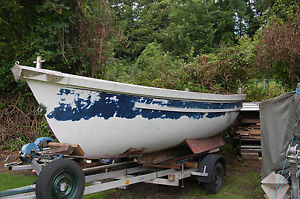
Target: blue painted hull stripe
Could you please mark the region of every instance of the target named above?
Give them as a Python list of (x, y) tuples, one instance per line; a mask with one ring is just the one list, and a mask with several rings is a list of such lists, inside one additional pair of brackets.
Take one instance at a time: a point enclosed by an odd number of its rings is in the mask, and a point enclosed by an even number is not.
[[(199, 119), (204, 117), (208, 118), (212, 118), (224, 116), (226, 112), (236, 108), (242, 108), (242, 102), (234, 103), (225, 103), (195, 102), (179, 100), (153, 99), (155, 98), (134, 96), (125, 94), (117, 94), (113, 93), (66, 88), (59, 91), (58, 95), (60, 99), (58, 106), (51, 110), (47, 117), (55, 119), (59, 121), (78, 121), (82, 119), (87, 120), (94, 117), (98, 117), (106, 119), (113, 117), (132, 119), (138, 116), (151, 120), (152, 119), (178, 119), (184, 116), (195, 119)], [(139, 108), (135, 107), (136, 103), (140, 104), (162, 106), (164, 107), (188, 109), (207, 109), (207, 112), (177, 112), (162, 110), (156, 110)], [(212, 109), (220, 109), (220, 112), (206, 113)]]

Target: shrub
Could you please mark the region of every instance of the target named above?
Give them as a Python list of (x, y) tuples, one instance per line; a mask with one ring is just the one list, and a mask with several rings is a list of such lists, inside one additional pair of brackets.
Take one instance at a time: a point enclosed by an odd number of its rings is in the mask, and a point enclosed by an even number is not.
[(170, 82), (170, 77), (179, 69), (182, 62), (181, 60), (176, 60), (172, 58), (170, 54), (164, 52), (161, 45), (155, 42), (154, 42), (147, 45), (145, 49), (137, 59), (136, 64), (137, 71), (135, 75), (134, 83), (147, 86), (167, 88), (171, 88), (176, 89), (172, 82)]
[(299, 69), (300, 61), (300, 40), (299, 35), (300, 27), (299, 22), (297, 23), (288, 22), (283, 24), (273, 21), (269, 26), (265, 28), (261, 35), (261, 44), (257, 46), (257, 51), (261, 53), (257, 53), (256, 59), (261, 68), (262, 71), (269, 71), (268, 77), (277, 78), (288, 85), (292, 89), (296, 88), (296, 84), (300, 81), (300, 73)]
[(38, 137), (45, 136), (50, 137), (54, 136), (47, 123), (45, 117), (41, 113), (37, 112), (38, 105), (34, 99), (33, 95), (26, 89), (12, 95), (0, 96), (0, 119), (0, 150), (8, 149), (13, 150), (19, 150), (23, 144), (34, 141)]
[(285, 93), (286, 91), (283, 85), (279, 82), (271, 79), (267, 80), (268, 79), (261, 80), (255, 79), (251, 79), (249, 82), (242, 87), (245, 94), (247, 94), (247, 98), (246, 101), (261, 101), (269, 99), (276, 97)]

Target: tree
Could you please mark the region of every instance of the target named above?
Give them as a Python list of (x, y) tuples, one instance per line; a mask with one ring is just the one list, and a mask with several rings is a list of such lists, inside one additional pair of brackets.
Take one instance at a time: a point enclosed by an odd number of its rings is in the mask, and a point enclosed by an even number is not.
[(24, 2), (19, 0), (9, 1), (4, 0), (0, 2), (0, 26), (1, 30), (0, 35), (0, 52), (1, 63), (0, 76), (1, 92), (12, 90), (12, 87), (15, 87), (12, 76), (9, 70), (17, 59), (22, 65), (31, 65), (33, 60), (35, 60), (37, 55), (41, 55), (47, 62), (47, 66), (52, 69), (70, 72), (74, 69), (73, 66), (78, 60), (75, 55), (78, 53), (78, 49), (75, 43), (75, 39), (77, 30), (75, 25), (76, 23), (76, 18), (75, 13), (76, 2), (71, 2), (66, 0), (57, 2), (46, 0), (42, 1), (32, 0)]
[(97, 77), (98, 74), (103, 75), (105, 73), (104, 68), (105, 63), (111, 55), (112, 49), (111, 51), (110, 40), (115, 34), (114, 24), (113, 13), (110, 6), (107, 2), (103, 0), (97, 1), (92, 1), (78, 0), (79, 14), (79, 40), (81, 56), (80, 57), (86, 56), (88, 59), (88, 63), (86, 68), (90, 77)]
[(300, 74), (299, 70), (300, 62), (300, 40), (299, 35), (300, 27), (299, 23), (300, 19), (299, 14), (300, 13), (299, 6), (299, 2), (295, 1), (281, 0), (277, 0), (272, 7), (262, 15), (264, 20), (267, 20), (260, 35), (261, 42), (260, 45), (257, 45), (257, 51), (260, 52), (257, 56), (256, 60), (257, 59), (262, 69), (260, 70), (269, 71), (268, 76), (279, 80), (285, 84), (291, 89), (295, 89), (296, 85), (300, 80)]

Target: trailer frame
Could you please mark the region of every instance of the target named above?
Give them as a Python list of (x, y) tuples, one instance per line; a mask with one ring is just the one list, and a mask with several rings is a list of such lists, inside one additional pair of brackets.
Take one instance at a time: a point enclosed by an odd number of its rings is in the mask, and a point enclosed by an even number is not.
[[(134, 160), (132, 161), (106, 164), (87, 168), (80, 168), (84, 176), (84, 183), (92, 183), (83, 189), (83, 195), (85, 195), (117, 188), (126, 188), (130, 185), (142, 182), (162, 185), (175, 186), (180, 186), (184, 187), (184, 183), (183, 179), (194, 176), (199, 181), (210, 187), (207, 190), (211, 193), (216, 193), (221, 189), (217, 185), (223, 187), (223, 179), (226, 174), (226, 168), (224, 158), (216, 154), (222, 144), (224, 144), (224, 141), (219, 141), (213, 138), (213, 142), (209, 143), (206, 148), (202, 148), (199, 152), (199, 142), (191, 140), (187, 141), (187, 144), (192, 143), (190, 147), (192, 151), (197, 151), (198, 153), (186, 154), (172, 158), (168, 153), (160, 155), (154, 154), (143, 159), (138, 158), (144, 156), (129, 154), (127, 156)], [(25, 150), (27, 154), (21, 154), (21, 160), (31, 165), (20, 165), (20, 163), (7, 163), (5, 166), (12, 170), (24, 170), (33, 169), (39, 177), (43, 169), (47, 168), (48, 162), (52, 162), (50, 165), (60, 164), (65, 159), (74, 160), (72, 164), (79, 166), (74, 161), (89, 160), (87, 156), (53, 153), (49, 153), (48, 145), (44, 145), (38, 150), (30, 145), (27, 145), (31, 148)], [(36, 185), (27, 186), (0, 192), (0, 197), (4, 199), (18, 198), (27, 199), (37, 198), (36, 193), (37, 189)], [(60, 182), (55, 185), (60, 186), (58, 191), (65, 192), (69, 185), (61, 185), (64, 184)], [(221, 171), (216, 172), (216, 165), (221, 166)], [(71, 151), (69, 147), (64, 144), (64, 149)], [(89, 175), (90, 172), (97, 173)], [(205, 139), (205, 143), (210, 140)], [(159, 163), (158, 160), (164, 160)], [(101, 173), (97, 171), (102, 171)], [(218, 182), (213, 181), (218, 180)]]

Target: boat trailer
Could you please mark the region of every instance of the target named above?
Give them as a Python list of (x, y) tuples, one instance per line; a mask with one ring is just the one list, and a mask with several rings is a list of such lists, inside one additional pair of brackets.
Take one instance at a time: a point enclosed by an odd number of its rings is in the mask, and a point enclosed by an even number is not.
[[(160, 152), (143, 155), (134, 152), (120, 155), (117, 157), (101, 157), (85, 156), (79, 145), (62, 143), (56, 143), (50, 138), (38, 138), (34, 143), (30, 143), (23, 146), (20, 155), (21, 162), (6, 163), (5, 166), (11, 170), (31, 170), (38, 175), (36, 182), (32, 185), (27, 186), (0, 192), (0, 197), (4, 199), (15, 198), (29, 199), (34, 198), (75, 198), (80, 198), (85, 195), (117, 188), (126, 188), (130, 185), (142, 182), (156, 184), (174, 186), (184, 186), (183, 179), (194, 176), (199, 183), (203, 183), (206, 190), (210, 193), (216, 193), (220, 191), (223, 185), (226, 171), (224, 158), (217, 154), (220, 146), (225, 145), (221, 134), (210, 138), (195, 140), (186, 140), (181, 146)], [(85, 165), (94, 165), (88, 167)]]

